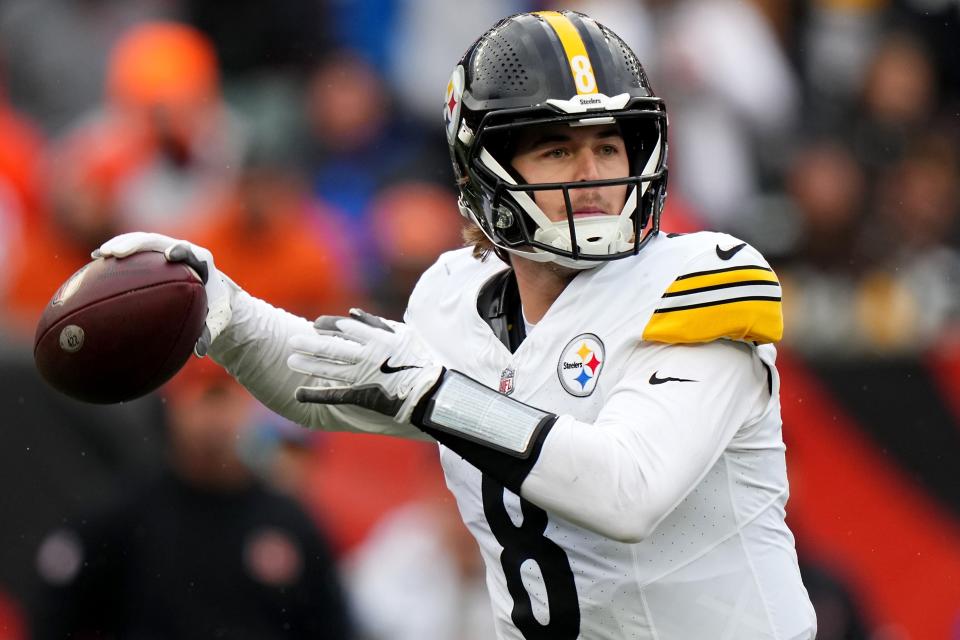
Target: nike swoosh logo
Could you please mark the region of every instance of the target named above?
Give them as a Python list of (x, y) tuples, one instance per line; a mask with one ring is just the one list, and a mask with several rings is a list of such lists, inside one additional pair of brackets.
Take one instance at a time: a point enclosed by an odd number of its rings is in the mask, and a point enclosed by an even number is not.
[(421, 366), (409, 365), (404, 365), (396, 367), (389, 365), (389, 356), (380, 366), (380, 370), (382, 373), (389, 374), (400, 372), (405, 370), (422, 368)]
[(649, 384), (653, 385), (657, 385), (662, 384), (669, 382), (696, 382), (697, 380), (686, 379), (673, 377), (666, 377), (662, 378), (658, 377), (658, 372), (654, 372), (651, 376), (649, 380)]
[(729, 260), (737, 253), (746, 246), (746, 243), (742, 243), (728, 249), (721, 249), (719, 245), (716, 246), (716, 253), (719, 258), (723, 260)]

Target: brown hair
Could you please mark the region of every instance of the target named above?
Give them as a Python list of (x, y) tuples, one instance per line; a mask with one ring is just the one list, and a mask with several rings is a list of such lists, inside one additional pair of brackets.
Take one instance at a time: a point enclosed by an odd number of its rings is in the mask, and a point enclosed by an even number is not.
[(472, 222), (468, 222), (463, 228), (461, 233), (465, 246), (473, 246), (472, 256), (481, 261), (485, 261), (491, 252), (495, 251), (494, 245), (479, 226)]

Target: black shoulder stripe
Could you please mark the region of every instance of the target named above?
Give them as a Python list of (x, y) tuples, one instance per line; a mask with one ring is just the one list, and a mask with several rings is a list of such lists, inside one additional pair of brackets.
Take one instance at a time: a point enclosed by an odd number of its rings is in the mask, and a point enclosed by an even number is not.
[(780, 287), (778, 282), (767, 280), (747, 280), (737, 282), (717, 284), (679, 291), (673, 292), (668, 292), (663, 294), (662, 298), (668, 298), (709, 291), (735, 287), (750, 286), (754, 285)]
[(743, 266), (737, 266), (691, 273), (676, 277), (676, 280), (682, 280), (695, 277), (733, 271), (744, 270), (761, 270), (770, 272), (774, 271), (771, 268), (759, 265), (747, 265)]
[(694, 304), (654, 310), (654, 314), (667, 313), (692, 309), (749, 301), (767, 301), (780, 302), (782, 297), (776, 296), (745, 296), (745, 297), (726, 299), (715, 301)]

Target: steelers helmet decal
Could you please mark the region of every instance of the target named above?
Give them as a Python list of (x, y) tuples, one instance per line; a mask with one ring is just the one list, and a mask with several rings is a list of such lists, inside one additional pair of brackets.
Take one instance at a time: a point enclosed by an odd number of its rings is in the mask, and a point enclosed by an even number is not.
[(448, 144), (452, 144), (457, 134), (460, 122), (460, 115), (463, 89), (464, 85), (464, 70), (462, 66), (458, 65), (451, 75), (446, 88), (443, 107), (443, 115), (446, 128), (446, 132)]

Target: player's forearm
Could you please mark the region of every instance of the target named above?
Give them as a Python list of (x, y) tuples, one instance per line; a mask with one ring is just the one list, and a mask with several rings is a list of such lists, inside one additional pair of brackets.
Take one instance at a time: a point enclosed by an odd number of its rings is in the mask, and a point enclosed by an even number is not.
[[(578, 525), (619, 541), (633, 543), (646, 539), (659, 523), (676, 505), (686, 492), (686, 488), (696, 484), (699, 474), (706, 472), (699, 460), (665, 460), (642, 448), (623, 431), (619, 433), (599, 425), (580, 422), (569, 416), (563, 416), (558, 420), (544, 444), (537, 462), (525, 479), (521, 489), (521, 496), (542, 508)], [(692, 452), (691, 458), (699, 457)]]
[(570, 416), (545, 416), (544, 424), (532, 438), (527, 454), (522, 457), (471, 441), (459, 435), (429, 427), (424, 430), (446, 446), (514, 492), (540, 507), (576, 524), (609, 538), (625, 542), (637, 542), (645, 538), (669, 511), (677, 499), (671, 488), (681, 483), (673, 479), (680, 469), (659, 476), (650, 469), (644, 469), (633, 450), (608, 434), (600, 433), (596, 425), (579, 422)]
[(290, 371), (285, 364), (287, 354), (287, 339), (294, 333), (312, 331), (309, 321), (274, 307), (241, 291), (237, 291), (232, 299), (233, 314), (230, 324), (211, 346), (209, 355), (225, 368), (259, 400), (270, 409), (300, 424), (313, 428), (321, 426), (322, 412), (317, 408), (300, 406), (293, 397), (293, 391), (298, 385), (307, 383), (306, 376)]
[(286, 362), (292, 351), (288, 345), (289, 338), (298, 333), (312, 333), (314, 329), (310, 321), (275, 307), (238, 289), (234, 294), (232, 302), (233, 312), (231, 323), (211, 346), (209, 355), (231, 373), (265, 406), (292, 421), (309, 428), (337, 431), (375, 432), (406, 437), (423, 438), (423, 434), (408, 425), (400, 425), (379, 415), (353, 407), (340, 407), (297, 402), (294, 395), (298, 386), (316, 384), (312, 377), (290, 370)]
[(455, 371), (446, 371), (437, 386), (414, 412), (413, 423), (504, 486), (541, 507), (577, 524), (613, 539), (634, 542), (645, 537), (671, 506), (668, 498), (656, 493), (656, 480), (644, 473), (642, 457), (637, 455), (636, 448), (611, 436), (613, 430), (579, 422), (570, 416), (560, 416), (528, 406), (485, 387)]
[[(571, 419), (559, 419), (542, 447), (541, 455), (522, 486), (522, 495), (542, 508), (618, 540), (635, 541), (646, 538), (709, 471), (740, 429), (748, 429), (771, 410), (768, 370), (754, 348), (741, 342), (719, 341), (698, 345), (640, 345), (627, 366), (627, 371), (592, 424), (584, 424)], [(688, 375), (660, 384), (649, 381), (660, 372), (683, 372)]]
[[(650, 346), (639, 348), (625, 375), (609, 395), (602, 411), (591, 424), (567, 415), (558, 416), (523, 404), (476, 383), (465, 385), (463, 375), (450, 371), (413, 416), (416, 423), (483, 472), (543, 509), (610, 538), (630, 542), (644, 539), (707, 473), (741, 425), (750, 425), (770, 408), (765, 368), (749, 346), (730, 343), (716, 343), (681, 347)], [(656, 371), (697, 371), (697, 379), (677, 380), (671, 385), (652, 385), (646, 380)]]

